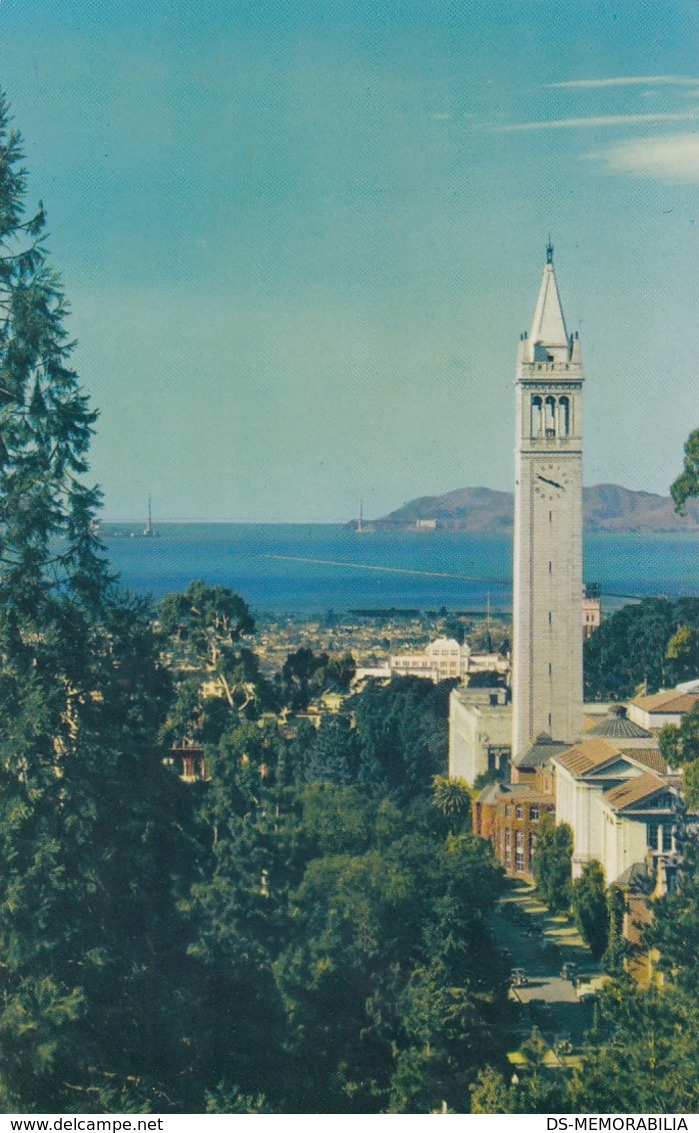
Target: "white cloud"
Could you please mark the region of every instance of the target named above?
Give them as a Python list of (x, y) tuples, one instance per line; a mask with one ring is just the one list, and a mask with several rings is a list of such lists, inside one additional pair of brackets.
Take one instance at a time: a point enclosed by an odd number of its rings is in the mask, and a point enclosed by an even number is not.
[(610, 115), (575, 118), (545, 120), (533, 122), (499, 125), (486, 127), (492, 132), (510, 132), (533, 131), (555, 129), (569, 129), (614, 126), (622, 126), (647, 123), (698, 120), (699, 111), (693, 110), (679, 113), (658, 113), (623, 115)]
[(628, 140), (587, 155), (591, 159), (601, 160), (609, 172), (626, 173), (655, 178), (667, 182), (699, 182), (699, 133), (681, 133), (672, 135)]
[(564, 81), (546, 84), (549, 89), (567, 89), (580, 88), (591, 89), (638, 85), (699, 85), (699, 78), (675, 75), (657, 75), (655, 76), (628, 76), (594, 79), (584, 79)]

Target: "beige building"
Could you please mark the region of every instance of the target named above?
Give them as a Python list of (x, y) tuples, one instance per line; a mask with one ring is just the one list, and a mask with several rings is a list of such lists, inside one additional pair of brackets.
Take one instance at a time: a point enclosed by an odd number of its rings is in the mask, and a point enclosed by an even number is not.
[(486, 672), (499, 674), (501, 677), (508, 678), (510, 673), (510, 658), (498, 653), (479, 653), (471, 652), (468, 657), (466, 678), (467, 682), (474, 674)]
[(471, 787), (480, 775), (493, 770), (504, 770), (509, 762), (511, 747), (512, 717), (511, 705), (506, 702), (506, 690), (501, 688), (487, 689), (462, 687), (451, 690), (449, 716), (449, 776), (455, 778), (463, 778)]
[(657, 732), (666, 724), (671, 724), (679, 726), (684, 715), (692, 709), (699, 701), (699, 693), (690, 693), (684, 692), (680, 689), (673, 689), (638, 698), (630, 703), (628, 707), (628, 715), (630, 719), (642, 727), (650, 731)]
[(585, 589), (583, 589), (582, 610), (582, 617), (583, 637), (586, 641), (591, 635), (601, 624), (602, 613), (601, 610), (601, 599), (597, 597), (589, 597)]
[(582, 589), (582, 367), (578, 336), (568, 336), (553, 266), (553, 250), (550, 244), (530, 334), (521, 336), (516, 371), (516, 443), (513, 623), (513, 755), (526, 751), (541, 732), (559, 741), (572, 742), (580, 733), (582, 721), (582, 642), (580, 605)]
[(398, 676), (417, 676), (429, 678), (435, 681), (450, 679), (458, 679), (463, 682), (467, 682), (470, 674), (486, 672), (495, 672), (504, 677), (508, 675), (510, 667), (509, 659), (497, 653), (474, 653), (467, 644), (459, 646), (455, 639), (440, 638), (429, 644), (422, 652), (413, 652), (391, 655), (389, 665), (391, 674)]
[(392, 655), (390, 659), (391, 674), (398, 676), (417, 676), (430, 678), (436, 681), (450, 679), (463, 680), (468, 670), (469, 649), (467, 645), (460, 646), (455, 639), (439, 638), (427, 646), (424, 651)]

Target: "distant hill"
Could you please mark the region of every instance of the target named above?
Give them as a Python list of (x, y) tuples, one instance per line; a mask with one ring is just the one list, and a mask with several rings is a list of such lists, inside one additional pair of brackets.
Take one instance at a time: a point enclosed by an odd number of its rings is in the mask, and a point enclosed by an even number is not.
[[(618, 533), (639, 532), (699, 532), (699, 501), (689, 502), (686, 517), (677, 516), (671, 498), (647, 492), (630, 490), (615, 484), (601, 484), (583, 489), (584, 524), (586, 531)], [(511, 532), (513, 524), (513, 494), (480, 487), (458, 489), (441, 496), (425, 496), (411, 501), (386, 516), (374, 521), (371, 526), (416, 526), (418, 522), (436, 520), (438, 527), (473, 532)]]

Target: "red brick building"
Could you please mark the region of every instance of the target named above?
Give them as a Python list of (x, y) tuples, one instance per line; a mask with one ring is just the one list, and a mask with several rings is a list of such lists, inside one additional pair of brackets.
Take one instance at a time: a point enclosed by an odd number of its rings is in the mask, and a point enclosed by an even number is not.
[(473, 828), (475, 833), (489, 840), (493, 846), (496, 857), (510, 876), (531, 878), (533, 857), (536, 841), (538, 824), (543, 814), (548, 813), (555, 817), (555, 803), (553, 773), (550, 762), (552, 756), (567, 750), (567, 745), (553, 741), (548, 735), (542, 733), (535, 743), (511, 768), (511, 783), (492, 783), (483, 790), (475, 801), (473, 811)]

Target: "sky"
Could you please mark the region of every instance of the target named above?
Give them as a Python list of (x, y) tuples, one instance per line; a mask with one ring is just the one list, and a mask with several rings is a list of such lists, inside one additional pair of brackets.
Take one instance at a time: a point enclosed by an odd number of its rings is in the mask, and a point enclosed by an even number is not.
[(699, 6), (695, 0), (381, 0), (101, 0), (0, 0), (0, 78), (24, 141), (32, 202), (42, 197), (48, 211), (51, 256), (70, 298), (75, 367), (99, 414), (90, 474), (104, 489), (106, 519), (144, 518), (150, 493), (155, 520), (335, 521), (383, 514), (414, 497), (478, 485), (510, 490), (513, 481), (514, 371), (518, 336), (531, 322), (550, 234), (568, 331), (579, 331), (585, 374), (585, 480), (665, 493), (681, 468), (683, 440), (699, 422)]

